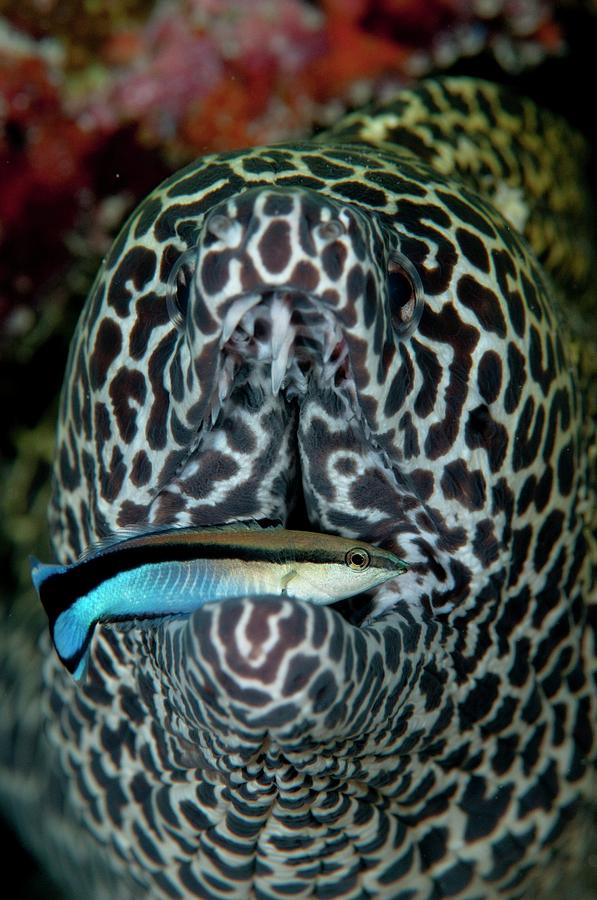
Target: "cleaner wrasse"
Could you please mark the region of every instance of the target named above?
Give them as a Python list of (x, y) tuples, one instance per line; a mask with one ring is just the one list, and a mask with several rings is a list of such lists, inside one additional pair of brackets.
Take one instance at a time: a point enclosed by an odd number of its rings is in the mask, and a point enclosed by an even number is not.
[(326, 534), (271, 528), (235, 526), (241, 530), (178, 528), (152, 532), (100, 545), (71, 565), (47, 564), (31, 558), (32, 579), (48, 617), (52, 640), (59, 658), (77, 680), (84, 673), (88, 649), (97, 622), (189, 614), (206, 603), (247, 596), (275, 595), (327, 605), (371, 589), (405, 572), (408, 565), (390, 551), (353, 539)]

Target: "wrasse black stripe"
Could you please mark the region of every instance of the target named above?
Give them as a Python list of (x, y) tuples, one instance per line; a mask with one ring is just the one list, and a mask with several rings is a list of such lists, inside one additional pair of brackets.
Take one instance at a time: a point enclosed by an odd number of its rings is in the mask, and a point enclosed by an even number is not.
[[(51, 621), (78, 599), (117, 574), (147, 565), (168, 562), (190, 561), (200, 559), (231, 560), (250, 562), (288, 563), (288, 562), (321, 564), (338, 562), (338, 553), (329, 550), (275, 549), (242, 546), (231, 542), (226, 544), (174, 543), (167, 542), (128, 547), (124, 544), (110, 548), (99, 555), (82, 561), (64, 572), (48, 576), (39, 589), (40, 598), (46, 612)], [(380, 567), (386, 567), (386, 560), (379, 560)], [(388, 560), (387, 568), (393, 568)]]

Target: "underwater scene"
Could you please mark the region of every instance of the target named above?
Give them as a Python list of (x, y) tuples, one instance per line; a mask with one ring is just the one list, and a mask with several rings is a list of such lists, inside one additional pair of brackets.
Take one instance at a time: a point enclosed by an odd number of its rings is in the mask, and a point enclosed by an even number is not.
[(386, 898), (390, 900), (597, 899), (597, 254), (594, 96), (597, 5), (593, 0), (20, 0), (3, 0), (0, 7), (0, 453), (0, 827), (12, 896), (30, 900), (173, 898)]

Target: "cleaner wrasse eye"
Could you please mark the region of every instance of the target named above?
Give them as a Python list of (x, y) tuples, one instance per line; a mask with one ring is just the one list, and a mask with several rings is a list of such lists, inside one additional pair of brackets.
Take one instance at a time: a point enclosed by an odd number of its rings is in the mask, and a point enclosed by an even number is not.
[(408, 565), (390, 551), (351, 539), (325, 534), (286, 530), (281, 527), (268, 528), (235, 526), (239, 529), (169, 529), (111, 542), (92, 551), (71, 565), (47, 564), (31, 558), (31, 577), (49, 619), (50, 634), (59, 658), (76, 679), (84, 673), (89, 646), (95, 625), (104, 621), (189, 614), (208, 602), (248, 596), (285, 595), (293, 599), (326, 605), (371, 589), (405, 572)]

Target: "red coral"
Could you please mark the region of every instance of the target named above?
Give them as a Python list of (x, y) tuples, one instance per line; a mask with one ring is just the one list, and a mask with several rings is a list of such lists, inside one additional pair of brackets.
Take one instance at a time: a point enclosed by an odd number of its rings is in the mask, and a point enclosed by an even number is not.
[(374, 80), (389, 72), (397, 74), (404, 71), (404, 65), (408, 56), (406, 49), (401, 43), (369, 32), (364, 26), (364, 21), (369, 5), (366, 0), (322, 0), (322, 6), (326, 15), (326, 30), (327, 52), (304, 74), (308, 88), (318, 100), (325, 101), (332, 97), (345, 95), (355, 81)]
[(11, 227), (22, 216), (23, 208), (40, 192), (64, 195), (72, 199), (73, 191), (85, 184), (81, 163), (91, 139), (73, 122), (63, 112), (57, 86), (52, 81), (47, 67), (41, 59), (28, 57), (17, 61), (0, 53), (0, 76), (1, 118), (0, 149), (4, 165), (1, 174), (0, 217), (4, 230)]
[[(113, 128), (126, 121), (138, 121), (143, 138), (152, 144), (169, 143), (188, 156), (196, 152), (237, 147), (273, 137), (259, 125), (259, 117), (267, 117), (269, 105), (283, 105), (297, 87), (297, 81), (310, 62), (326, 53), (328, 47), (321, 15), (299, 0), (284, 0), (275, 6), (268, 0), (233, 2), (229, 0), (189, 0), (176, 6), (163, 5), (141, 30), (114, 37), (105, 47), (105, 59), (120, 62), (120, 70), (110, 75), (106, 84), (80, 106), (81, 115), (89, 127)], [(277, 136), (293, 128), (292, 100)], [(303, 116), (302, 129), (309, 127)]]
[(154, 141), (168, 140), (175, 134), (181, 119), (190, 104), (211, 91), (219, 82), (223, 73), (222, 61), (209, 39), (194, 32), (189, 22), (177, 15), (163, 14), (150, 22), (136, 38), (128, 31), (126, 35), (127, 42), (115, 39), (106, 46), (107, 58), (112, 59), (127, 50), (133, 54), (126, 67), (112, 77), (107, 86), (96, 93), (89, 102), (86, 97), (81, 104), (81, 110), (86, 127), (111, 130), (129, 121), (138, 121)]
[[(561, 36), (553, 18), (553, 4), (545, 0), (497, 0), (489, 6), (464, 0), (321, 0), (317, 5), (303, 0), (188, 0), (158, 3), (139, 25), (145, 0), (126, 0), (123, 16), (95, 17), (91, 29), (74, 0), (68, 2), (58, 44), (63, 50), (62, 64), (51, 66), (33, 39), (5, 34), (0, 64), (0, 321), (9, 307), (8, 297), (32, 298), (42, 282), (69, 258), (63, 238), (76, 220), (85, 193), (89, 204), (127, 189), (134, 201), (164, 172), (164, 158), (171, 167), (201, 153), (277, 141), (310, 131), (314, 121), (324, 121), (330, 100), (337, 111), (355, 100), (355, 87), (359, 88), (358, 100), (367, 99), (388, 77), (394, 83), (417, 71), (446, 65), (463, 55), (489, 48), (503, 67), (524, 67), (561, 48)], [(82, 56), (76, 46), (82, 32), (89, 32)], [(22, 5), (14, 1), (13, 21), (21, 21)], [(48, 22), (61, 21), (56, 3)]]

